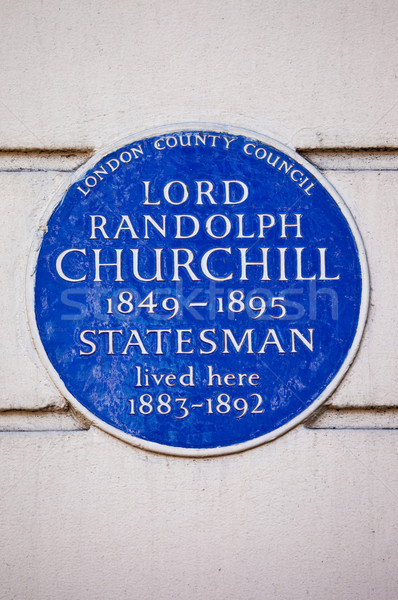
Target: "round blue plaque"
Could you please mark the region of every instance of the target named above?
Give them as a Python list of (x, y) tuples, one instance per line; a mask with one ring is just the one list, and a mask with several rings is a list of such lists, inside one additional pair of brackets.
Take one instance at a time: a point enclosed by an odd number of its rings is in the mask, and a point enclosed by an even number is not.
[(40, 354), (59, 389), (79, 411), (101, 428), (144, 449), (186, 456), (207, 456), (240, 451), (273, 439), (307, 418), (335, 389), (355, 356), (366, 320), (369, 288), (365, 254), (361, 238), (346, 205), (325, 178), (310, 164), (292, 150), (267, 137), (240, 129), (195, 124), (151, 131), (125, 140), (95, 155), (71, 177), (44, 217), (28, 278), (34, 340)]

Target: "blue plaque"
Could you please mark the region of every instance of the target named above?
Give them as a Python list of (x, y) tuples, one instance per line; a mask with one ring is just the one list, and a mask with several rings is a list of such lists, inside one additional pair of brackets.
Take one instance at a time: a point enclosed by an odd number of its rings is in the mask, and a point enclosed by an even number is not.
[(94, 424), (122, 439), (149, 450), (184, 456), (207, 456), (241, 451), (273, 439), (307, 418), (332, 393), (348, 369), (358, 347), (366, 319), (369, 289), (365, 251), (353, 218), (335, 190), (313, 166), (290, 149), (273, 140), (245, 130), (196, 124), (152, 131), (125, 140), (97, 154), (73, 175), (46, 214), (32, 260), (29, 283), (34, 341), (52, 377), (65, 397)]

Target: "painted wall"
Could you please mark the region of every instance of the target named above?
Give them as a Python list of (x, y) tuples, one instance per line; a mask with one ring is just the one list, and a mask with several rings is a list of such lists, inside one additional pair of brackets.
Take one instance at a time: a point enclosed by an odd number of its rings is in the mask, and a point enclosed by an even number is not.
[[(22, 600), (119, 598), (146, 600), (195, 599), (238, 600), (289, 599), (396, 600), (398, 581), (398, 429), (396, 324), (398, 144), (397, 4), (390, 0), (347, 2), (322, 0), (215, 2), (206, 1), (26, 2), (1, 2), (0, 177), (2, 227), (0, 233), (1, 312), (0, 399), (1, 490), (0, 503), (0, 598)], [(346, 378), (316, 418), (273, 442), (241, 454), (209, 459), (182, 459), (147, 453), (115, 439), (73, 415), (39, 362), (30, 337), (25, 306), (25, 276), (29, 250), (46, 206), (68, 174), (104, 145), (146, 128), (184, 121), (220, 122), (267, 133), (299, 151), (321, 169), (340, 193), (357, 221), (367, 250), (371, 279), (371, 306), (362, 346)]]

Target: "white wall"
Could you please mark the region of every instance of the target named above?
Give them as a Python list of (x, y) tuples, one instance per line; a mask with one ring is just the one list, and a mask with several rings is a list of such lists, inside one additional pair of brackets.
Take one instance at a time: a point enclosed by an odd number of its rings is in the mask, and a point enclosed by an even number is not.
[[(396, 319), (398, 146), (397, 4), (388, 0), (355, 2), (321, 0), (216, 2), (204, 1), (68, 2), (2, 1), (0, 24), (0, 179), (2, 227), (0, 231), (1, 322), (0, 391), (1, 498), (0, 503), (0, 598), (24, 600), (124, 599), (310, 600), (396, 600), (398, 583), (397, 503), (398, 491), (398, 432)], [(362, 346), (345, 380), (328, 402), (328, 409), (309, 428), (302, 425), (274, 442), (238, 455), (198, 460), (166, 457), (138, 450), (74, 418), (38, 360), (29, 335), (25, 302), (25, 275), (28, 253), (44, 208), (68, 174), (98, 148), (128, 134), (161, 124), (198, 120), (236, 125), (267, 133), (300, 150), (323, 170), (353, 212), (367, 249), (372, 285), (371, 308)]]

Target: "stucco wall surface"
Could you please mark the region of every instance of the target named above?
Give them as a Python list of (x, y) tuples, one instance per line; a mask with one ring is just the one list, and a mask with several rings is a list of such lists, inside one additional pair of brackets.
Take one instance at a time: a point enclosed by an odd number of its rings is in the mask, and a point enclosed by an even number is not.
[[(398, 427), (396, 318), (398, 146), (397, 57), (398, 8), (394, 0), (348, 2), (323, 0), (216, 2), (205, 1), (134, 2), (3, 0), (0, 4), (0, 189), (1, 193), (0, 274), (2, 285), (0, 320), (0, 486), (0, 599), (5, 600), (92, 600), (107, 598), (134, 600), (263, 600), (268, 597), (277, 600), (396, 600), (398, 585)], [(185, 459), (159, 455), (134, 448), (93, 427), (71, 411), (42, 366), (29, 333), (25, 291), (28, 257), (46, 207), (66, 178), (97, 149), (126, 135), (159, 125), (190, 121), (225, 123), (268, 134), (302, 152), (333, 184), (352, 212), (364, 240), (370, 270), (371, 300), (367, 325), (359, 352), (341, 385), (314, 418), (275, 441), (240, 454), (206, 459)]]
[(397, 144), (397, 119), (396, 102), (398, 87), (394, 57), (396, 51), (398, 18), (395, 0), (360, 0), (356, 3), (303, 0), (248, 0), (241, 2), (203, 0), (143, 1), (71, 0), (67, 3), (33, 0), (3, 1), (0, 47), (2, 80), (1, 97), (1, 136), (5, 147), (99, 147), (132, 131), (172, 122), (195, 121), (228, 122), (264, 132), (271, 131), (281, 140), (295, 147), (354, 147), (393, 146)]
[(135, 450), (99, 431), (65, 433), (11, 433), (0, 436), (3, 459), (0, 469), (2, 480), (1, 515), (8, 514), (1, 527), (3, 563), (1, 567), (2, 597), (50, 600), (64, 598), (169, 600), (175, 598), (230, 600), (274, 598), (287, 599), (395, 599), (398, 580), (396, 500), (398, 492), (398, 452), (396, 432), (315, 432), (302, 427), (272, 443), (242, 454), (208, 460), (176, 459)]
[[(367, 251), (371, 278), (372, 296), (367, 327), (357, 359), (342, 384), (330, 400), (330, 404), (340, 407), (396, 406), (397, 361), (397, 347), (391, 334), (391, 324), (394, 320), (394, 304), (391, 300), (391, 294), (386, 293), (386, 285), (397, 279), (398, 251), (395, 234), (398, 224), (397, 200), (398, 175), (396, 170), (379, 170), (372, 160), (358, 162), (376, 169), (364, 171), (325, 170), (325, 174), (346, 201), (357, 223), (363, 237)], [(4, 205), (3, 217), (5, 224), (0, 240), (2, 255), (0, 270), (3, 280), (12, 281), (12, 285), (5, 287), (1, 299), (3, 309), (0, 314), (2, 325), (0, 331), (3, 347), (7, 349), (0, 357), (3, 375), (0, 381), (0, 406), (2, 410), (21, 409), (33, 410), (64, 406), (64, 401), (51, 383), (37, 356), (30, 335), (24, 291), (27, 267), (27, 258), (35, 235), (39, 235), (40, 220), (51, 197), (55, 195), (60, 185), (67, 177), (66, 173), (51, 171), (24, 171), (0, 172), (0, 183)], [(13, 252), (9, 251), (10, 238), (14, 245)], [(30, 166), (37, 169), (37, 165), (33, 159)], [(13, 166), (20, 165), (19, 155)]]

